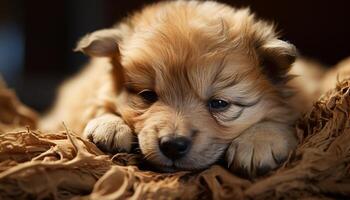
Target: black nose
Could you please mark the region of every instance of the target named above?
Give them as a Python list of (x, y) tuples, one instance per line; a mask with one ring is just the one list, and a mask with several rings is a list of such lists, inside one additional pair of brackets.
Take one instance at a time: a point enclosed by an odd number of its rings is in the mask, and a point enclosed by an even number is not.
[(191, 143), (191, 142), (188, 138), (181, 136), (164, 136), (160, 138), (160, 142), (159, 143), (160, 149), (163, 153), (164, 155), (173, 160), (178, 159), (185, 155), (188, 151), (190, 147)]

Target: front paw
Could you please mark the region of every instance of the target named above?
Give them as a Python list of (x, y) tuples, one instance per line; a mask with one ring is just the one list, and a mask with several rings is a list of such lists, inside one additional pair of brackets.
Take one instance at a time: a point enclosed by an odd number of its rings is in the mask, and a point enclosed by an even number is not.
[(262, 175), (282, 164), (287, 158), (290, 152), (296, 147), (297, 141), (292, 128), (278, 124), (265, 123), (254, 126), (243, 133), (231, 143), (226, 153), (226, 160), (231, 171), (238, 173), (243, 176), (254, 178), (254, 177)]
[(132, 143), (134, 138), (132, 131), (128, 125), (126, 125), (123, 119), (115, 115), (111, 114), (106, 114), (89, 121), (86, 127), (85, 127), (83, 136), (91, 141), (97, 145), (101, 150), (113, 153), (118, 152), (130, 152), (132, 147)]

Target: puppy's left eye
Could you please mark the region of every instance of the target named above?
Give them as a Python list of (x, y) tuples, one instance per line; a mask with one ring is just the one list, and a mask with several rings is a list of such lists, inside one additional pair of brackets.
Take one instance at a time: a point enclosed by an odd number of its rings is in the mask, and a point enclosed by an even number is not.
[(139, 95), (145, 100), (149, 103), (153, 103), (157, 101), (158, 100), (158, 96), (154, 91), (150, 90), (145, 90), (141, 91), (138, 95)]
[(230, 106), (230, 103), (224, 100), (218, 99), (213, 99), (208, 102), (209, 109), (213, 111), (222, 111), (226, 109)]

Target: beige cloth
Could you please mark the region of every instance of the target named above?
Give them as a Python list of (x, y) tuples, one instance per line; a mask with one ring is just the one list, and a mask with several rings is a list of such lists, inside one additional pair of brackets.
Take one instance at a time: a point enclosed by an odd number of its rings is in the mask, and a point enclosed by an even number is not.
[[(350, 121), (349, 117), (350, 107), (350, 79), (338, 84), (337, 88), (329, 92), (319, 101), (315, 104), (313, 110), (298, 122), (297, 131), (300, 144), (281, 168), (265, 176), (255, 180), (248, 180), (235, 176), (221, 166), (215, 165), (206, 170), (198, 172), (159, 173), (142, 170), (138, 167), (143, 163), (141, 155), (131, 154), (106, 155), (93, 144), (82, 139), (69, 131), (57, 133), (42, 133), (28, 129), (8, 132), (8, 128), (26, 124), (18, 122), (35, 122), (34, 113), (25, 107), (24, 115), (22, 110), (23, 106), (13, 95), (0, 95), (1, 108), (0, 149), (0, 199), (127, 199), (272, 199), (299, 199), (314, 198), (329, 199), (350, 197)], [(5, 114), (20, 119), (16, 121), (15, 125), (8, 124), (8, 117), (4, 117)], [(7, 89), (3, 88), (0, 91), (7, 93)], [(6, 111), (4, 115), (3, 109), (5, 105)]]

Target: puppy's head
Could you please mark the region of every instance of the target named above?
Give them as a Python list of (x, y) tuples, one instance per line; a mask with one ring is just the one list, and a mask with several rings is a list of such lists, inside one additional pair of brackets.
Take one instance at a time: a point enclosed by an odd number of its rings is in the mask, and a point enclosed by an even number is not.
[(181, 1), (156, 5), (147, 8), (116, 28), (95, 32), (81, 41), (79, 48), (90, 55), (111, 57), (115, 68), (117, 100), (118, 108), (125, 121), (133, 128), (138, 136), (140, 147), (147, 160), (160, 168), (169, 170), (184, 169), (190, 170), (204, 168), (218, 160), (224, 153), (229, 143), (246, 129), (261, 120), (270, 119), (278, 121), (286, 121), (289, 113), (284, 104), (286, 74), (296, 54), (294, 46), (278, 39), (271, 25), (262, 21), (257, 21), (248, 10), (237, 10), (224, 5), (212, 2), (185, 2)]

